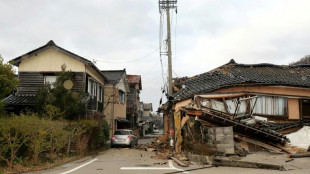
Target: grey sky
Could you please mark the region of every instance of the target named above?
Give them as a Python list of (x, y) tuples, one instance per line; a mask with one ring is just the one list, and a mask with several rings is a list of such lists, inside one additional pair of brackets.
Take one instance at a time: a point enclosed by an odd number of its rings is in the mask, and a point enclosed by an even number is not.
[[(142, 74), (142, 88), (141, 99), (145, 102), (152, 102), (157, 109), (163, 83), (158, 49), (159, 45), (159, 22), (158, 0), (59, 0), (55, 1), (49, 0), (0, 0), (0, 55), (7, 61), (45, 44), (50, 40), (54, 40), (56, 44), (90, 60), (96, 59), (98, 68), (105, 70), (126, 68), (128, 74)], [(310, 53), (309, 47), (310, 43), (310, 17), (308, 13), (310, 6), (310, 0), (235, 0), (178, 0), (178, 14), (172, 16), (173, 55), (173, 62), (174, 76), (190, 76), (205, 72), (226, 63), (233, 57), (237, 63), (260, 63), (264, 62), (278, 64), (287, 64), (300, 58)], [(131, 63), (108, 63), (103, 61), (123, 62), (133, 60), (150, 54), (154, 53), (142, 60)], [(163, 56), (163, 63), (166, 72), (166, 58)]]

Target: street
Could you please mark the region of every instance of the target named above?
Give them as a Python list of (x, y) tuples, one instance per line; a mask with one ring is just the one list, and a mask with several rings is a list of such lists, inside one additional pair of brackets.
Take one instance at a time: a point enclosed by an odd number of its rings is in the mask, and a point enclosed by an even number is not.
[[(193, 174), (212, 173), (220, 173), (224, 174), (229, 173), (253, 173), (257, 174), (274, 173), (282, 173), (280, 174), (289, 173), (309, 173), (310, 171), (309, 169), (305, 169), (302, 165), (306, 165), (309, 161), (308, 162), (303, 159), (298, 162), (295, 158), (296, 164), (297, 162), (300, 164), (293, 169), (288, 169), (288, 171), (267, 170), (261, 169), (242, 168), (232, 167), (217, 167), (206, 165), (205, 166), (193, 164), (188, 167), (181, 167), (171, 160), (164, 160), (156, 158), (156, 152), (151, 152), (136, 148), (113, 148), (102, 152), (95, 156), (86, 157), (82, 159), (62, 165), (57, 167), (42, 171), (32, 172), (34, 174), (100, 174), (105, 173), (112, 174), (116, 173), (119, 174), (139, 174), (150, 173), (154, 174), (171, 173), (189, 173)], [(139, 139), (139, 144), (141, 145), (146, 144), (151, 141), (158, 135), (149, 135), (149, 138)]]

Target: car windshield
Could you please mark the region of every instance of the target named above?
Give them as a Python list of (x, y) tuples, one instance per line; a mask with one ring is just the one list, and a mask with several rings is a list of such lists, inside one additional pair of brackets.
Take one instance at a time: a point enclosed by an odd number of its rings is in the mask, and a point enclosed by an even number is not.
[(114, 135), (129, 135), (129, 131), (115, 131)]

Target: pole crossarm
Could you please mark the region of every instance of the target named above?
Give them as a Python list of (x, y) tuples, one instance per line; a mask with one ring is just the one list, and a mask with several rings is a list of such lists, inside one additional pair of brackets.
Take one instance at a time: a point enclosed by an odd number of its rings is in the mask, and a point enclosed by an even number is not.
[(177, 0), (159, 0), (158, 2), (160, 11), (162, 9), (176, 9), (177, 7)]

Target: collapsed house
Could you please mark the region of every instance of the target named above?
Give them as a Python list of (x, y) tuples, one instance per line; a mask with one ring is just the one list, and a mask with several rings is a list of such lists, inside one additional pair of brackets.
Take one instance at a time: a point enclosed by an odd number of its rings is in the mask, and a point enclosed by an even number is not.
[[(303, 65), (291, 66), (267, 64), (238, 64), (232, 59), (230, 62), (211, 71), (188, 78), (175, 79), (174, 84), (174, 92), (173, 99), (161, 107), (164, 112), (164, 125), (166, 137), (169, 133), (169, 130), (174, 129), (174, 140), (176, 152), (198, 150), (200, 154), (206, 147), (206, 154), (213, 153), (210, 149), (214, 148), (223, 152), (228, 152), (227, 147), (231, 148), (231, 143), (226, 144), (225, 149), (226, 136), (230, 136), (229, 131), (222, 130), (218, 130), (219, 134), (215, 134), (216, 138), (218, 135), (220, 141), (214, 141), (210, 144), (211, 134), (216, 132), (209, 127), (233, 127), (233, 139), (238, 142), (247, 142), (274, 151), (279, 151), (283, 150), (283, 146), (289, 141), (284, 134), (296, 130), (310, 123), (310, 65)], [(169, 114), (174, 114), (174, 128), (169, 126)], [(245, 149), (249, 147), (234, 143), (235, 147), (240, 145)]]

